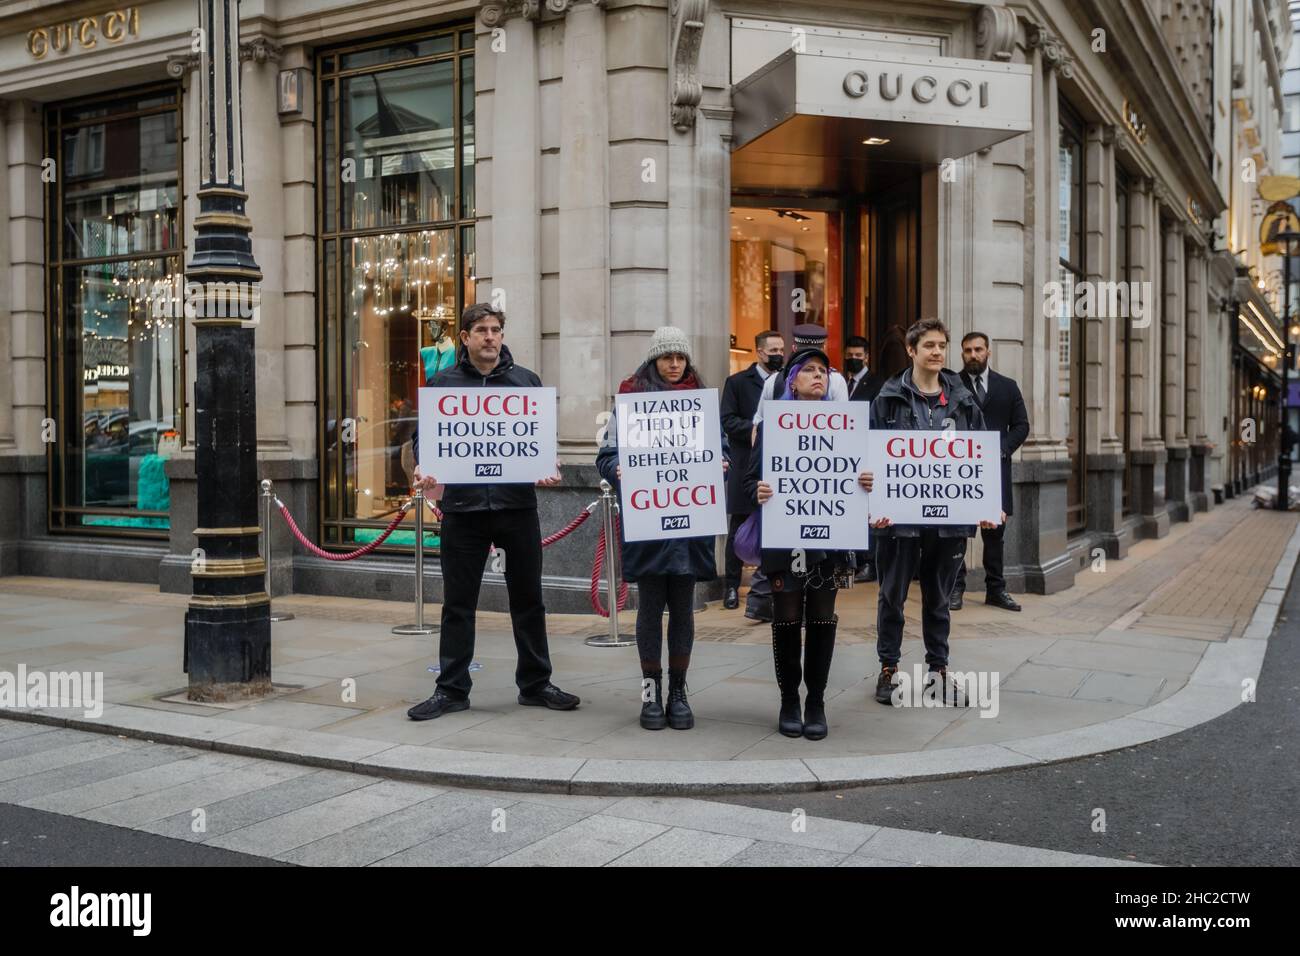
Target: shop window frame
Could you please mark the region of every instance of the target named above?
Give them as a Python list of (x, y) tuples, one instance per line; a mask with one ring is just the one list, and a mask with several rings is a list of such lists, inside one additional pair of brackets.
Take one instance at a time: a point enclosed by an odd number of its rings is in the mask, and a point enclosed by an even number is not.
[[(67, 461), (63, 436), (68, 399), (64, 393), (66, 320), (63, 271), (70, 266), (155, 259), (179, 259), (182, 273), (187, 259), (186, 218), (184, 90), (181, 83), (171, 81), (130, 87), (48, 104), (42, 112), (42, 138), (46, 154), (55, 160), (55, 188), (45, 190), (43, 223), (46, 408), (56, 427), (56, 440), (46, 444), (46, 527), (49, 534), (156, 540), (169, 540), (170, 528), (69, 524), (67, 520), (87, 516), (167, 519), (170, 525), (171, 512), (124, 507), (67, 505)], [(177, 244), (170, 249), (141, 251), (104, 257), (65, 257), (63, 149), (62, 133), (66, 130), (167, 113), (174, 114), (176, 127)], [(187, 443), (188, 373), (185, 320), (178, 319), (175, 326), (178, 383), (175, 428), (181, 448)], [(63, 122), (63, 111), (170, 93), (173, 102)]]

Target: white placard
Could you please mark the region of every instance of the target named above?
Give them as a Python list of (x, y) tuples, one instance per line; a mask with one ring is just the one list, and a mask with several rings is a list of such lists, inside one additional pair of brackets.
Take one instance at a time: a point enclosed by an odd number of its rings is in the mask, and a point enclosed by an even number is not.
[(419, 460), (423, 471), (434, 476), (441, 484), (532, 483), (556, 474), (556, 390), (552, 387), (495, 388), (487, 387), (456, 388), (426, 387), (419, 388)]
[(814, 548), (826, 550), (865, 550), (869, 544), (869, 496), (858, 483), (859, 473), (867, 468), (868, 403), (794, 400), (770, 400), (762, 402), (762, 479), (773, 488), (774, 495), (762, 508), (762, 548)]
[(636, 541), (726, 534), (728, 530), (717, 390), (711, 389), (621, 394), (616, 397), (616, 421), (620, 468), (621, 513), (625, 540)]
[(983, 520), (999, 522), (1001, 515), (1001, 445), (998, 431), (955, 431), (873, 430), (869, 435), (868, 457), (874, 476), (872, 519), (887, 517), (895, 524), (924, 525), (974, 525)]

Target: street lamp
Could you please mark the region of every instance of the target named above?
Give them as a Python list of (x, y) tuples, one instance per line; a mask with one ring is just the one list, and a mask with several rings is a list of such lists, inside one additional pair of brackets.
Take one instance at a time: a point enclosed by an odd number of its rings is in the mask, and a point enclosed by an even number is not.
[(187, 268), (187, 288), (196, 282), (204, 291), (196, 305), (195, 461), (199, 550), (192, 564), (192, 595), (185, 618), (185, 663), (191, 700), (220, 701), (268, 694), (271, 690), (270, 603), (265, 588), (265, 565), (259, 554), (259, 533), (254, 329), (244, 321), (255, 312), (262, 273), (253, 258), (244, 187), (239, 42), (239, 0), (198, 0), (201, 53), (199, 73), (200, 167), (194, 251)]

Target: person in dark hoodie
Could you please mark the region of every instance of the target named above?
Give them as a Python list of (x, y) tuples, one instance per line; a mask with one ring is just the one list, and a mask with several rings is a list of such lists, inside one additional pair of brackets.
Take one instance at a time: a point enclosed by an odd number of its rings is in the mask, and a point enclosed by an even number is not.
[[(781, 699), (777, 730), (784, 736), (821, 740), (829, 734), (824, 699), (834, 647), (837, 621), (834, 611), (837, 589), (851, 580), (856, 553), (808, 549), (765, 549), (761, 551), (760, 569), (771, 579), (773, 606), (772, 634), (775, 671)], [(779, 400), (827, 401), (831, 362), (820, 348), (805, 348), (793, 354)], [(773, 497), (774, 490), (762, 477), (762, 444), (764, 424), (759, 423), (744, 489), (759, 508)], [(859, 484), (869, 492), (874, 481), (871, 471), (863, 471), (858, 476)], [(807, 693), (801, 718), (799, 692), (801, 678)]]
[[(892, 525), (887, 518), (875, 521), (879, 586), (877, 626), (877, 648), (881, 667), (875, 695), (878, 702), (891, 705), (895, 677), (901, 654), (905, 604), (913, 575), (917, 573), (922, 590), (922, 629), (928, 675), (927, 684), (938, 681), (946, 697), (950, 685), (947, 674), (950, 621), (949, 600), (968, 539), (976, 534), (974, 526), (943, 525), (939, 526)], [(913, 365), (885, 383), (871, 405), (870, 428), (893, 430), (985, 430), (984, 418), (975, 397), (956, 373), (944, 367), (950, 339), (945, 324), (935, 317), (916, 321), (906, 332), (906, 348)], [(982, 522), (981, 527), (998, 527), (994, 522)]]
[[(717, 578), (714, 535), (628, 542), (621, 540), (623, 577), (638, 586), (636, 634), (643, 684), (640, 724), (644, 729), (691, 729), (695, 720), (687, 699), (686, 677), (692, 651), (695, 583)], [(685, 332), (675, 327), (661, 327), (653, 334), (646, 360), (619, 387), (620, 394), (706, 388), (691, 360), (689, 342)], [(617, 486), (621, 480), (617, 416), (611, 414), (595, 463), (603, 479)], [(668, 608), (669, 690), (666, 706), (662, 696), (663, 615)], [(721, 440), (725, 470), (729, 444), (724, 433)]]
[[(485, 565), (492, 543), (506, 552), (505, 581), (518, 660), (516, 671), (519, 704), (567, 711), (578, 707), (579, 698), (552, 685), (541, 577), (542, 566), (541, 537), (536, 495), (532, 484), (448, 484), (443, 492), (440, 561), (444, 585), (439, 651), (441, 667), (434, 695), (407, 711), (412, 720), (426, 720), (469, 708), (470, 670), (475, 641), (475, 616)], [(540, 387), (543, 383), (535, 373), (515, 364), (503, 341), (504, 313), (487, 302), (467, 306), (461, 317), (459, 337), (461, 344), (456, 363), (436, 374), (428, 384), (433, 387)], [(415, 484), (427, 492), (436, 485), (436, 478), (418, 465), (419, 430), (412, 437), (416, 457)], [(543, 487), (559, 484), (559, 474), (536, 484)]]

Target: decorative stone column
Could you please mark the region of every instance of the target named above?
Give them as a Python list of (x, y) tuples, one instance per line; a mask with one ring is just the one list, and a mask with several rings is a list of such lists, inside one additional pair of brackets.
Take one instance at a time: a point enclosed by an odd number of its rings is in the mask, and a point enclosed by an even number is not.
[[(1121, 347), (1127, 315), (1110, 315), (1109, 302), (1106, 309), (1097, 308), (1084, 322), (1085, 356), (1084, 388), (1087, 399), (1085, 411), (1087, 526), (1110, 559), (1124, 558), (1132, 536), (1123, 519), (1123, 477), (1126, 460), (1116, 419), (1124, 383), (1118, 376), (1117, 352)], [(1125, 240), (1116, 227), (1115, 145), (1118, 133), (1114, 125), (1093, 124), (1087, 129), (1085, 167), (1087, 174), (1085, 211), (1088, 218), (1085, 231), (1087, 279), (1094, 283), (1107, 283), (1117, 277), (1117, 244)]]
[[(1133, 388), (1129, 398), (1133, 405), (1131, 431), (1134, 447), (1129, 449), (1131, 511), (1139, 517), (1139, 531), (1143, 537), (1163, 537), (1169, 530), (1169, 515), (1165, 505), (1165, 465), (1167, 458), (1158, 411), (1160, 321), (1151, 313), (1141, 324), (1134, 323), (1131, 339), (1130, 358)], [(1147, 308), (1153, 312), (1156, 304), (1164, 305), (1155, 283), (1158, 277), (1157, 256), (1161, 255), (1158, 206), (1153, 193), (1154, 181), (1148, 177), (1139, 177), (1133, 183), (1131, 199), (1131, 220), (1130, 255), (1133, 280), (1151, 283), (1152, 295)]]
[(1068, 554), (1065, 517), (1069, 461), (1064, 438), (1064, 423), (1055, 397), (1058, 391), (1057, 350), (1059, 335), (1055, 322), (1043, 320), (1046, 283), (1056, 280), (1058, 217), (1058, 169), (1057, 165), (1058, 115), (1057, 74), (1072, 75), (1072, 61), (1062, 44), (1043, 25), (1026, 21), (1026, 61), (1033, 67), (1032, 132), (1025, 136), (1025, 236), (1034, 253), (1026, 258), (1023, 282), (1022, 336), (1027, 360), (1021, 387), (1028, 407), (1031, 432), (1020, 452), (1021, 460), (1013, 465), (1014, 514), (1006, 531), (1007, 568), (1022, 567), (1024, 590), (1036, 593), (1053, 593), (1073, 585), (1074, 569)]
[(1167, 452), (1165, 485), (1166, 503), (1171, 520), (1185, 521), (1190, 519), (1191, 509), (1189, 499), (1189, 465), (1190, 451), (1186, 430), (1187, 375), (1184, 356), (1187, 315), (1186, 256), (1183, 221), (1173, 218), (1165, 232), (1164, 254), (1165, 260), (1164, 289), (1162, 317), (1164, 378), (1164, 414), (1163, 431)]
[(559, 265), (558, 302), (560, 332), (559, 374), (548, 376), (559, 388), (559, 450), (587, 462), (594, 456), (600, 414), (607, 410), (609, 395), (610, 292), (608, 167), (610, 98), (606, 62), (605, 12), (600, 4), (586, 0), (547, 0), (548, 10), (565, 13), (561, 91), (558, 201)]

